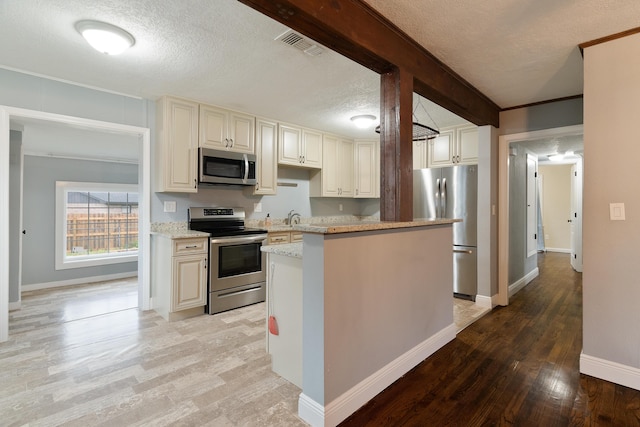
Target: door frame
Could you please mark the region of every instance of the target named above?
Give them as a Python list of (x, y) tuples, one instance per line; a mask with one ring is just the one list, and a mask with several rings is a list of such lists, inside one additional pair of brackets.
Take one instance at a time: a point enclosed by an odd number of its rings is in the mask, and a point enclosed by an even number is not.
[(504, 306), (509, 305), (509, 285), (508, 280), (509, 258), (509, 145), (513, 142), (525, 142), (529, 140), (574, 135), (584, 135), (584, 125), (573, 125), (569, 126), (532, 131), (513, 134), (500, 135), (498, 141), (498, 203), (499, 207), (498, 238), (498, 304)]
[(9, 283), (9, 165), (10, 125), (11, 119), (32, 119), (88, 129), (138, 136), (139, 144), (138, 148), (139, 158), (138, 180), (139, 198), (139, 243), (138, 266), (138, 309), (143, 310), (151, 310), (150, 291), (150, 197), (151, 190), (150, 133), (150, 128), (140, 127), (63, 115), (0, 105), (0, 342), (8, 341), (9, 337), (8, 313)]

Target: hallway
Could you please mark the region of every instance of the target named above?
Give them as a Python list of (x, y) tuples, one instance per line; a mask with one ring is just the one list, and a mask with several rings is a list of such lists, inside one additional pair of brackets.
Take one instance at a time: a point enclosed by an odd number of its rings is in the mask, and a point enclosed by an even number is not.
[(547, 253), (539, 255), (540, 275), (512, 298), (509, 307), (498, 307), (458, 334), (456, 339), (444, 347), (377, 396), (344, 422), (340, 426), (418, 426), (433, 425), (476, 426), (484, 425), (557, 426), (640, 426), (640, 391), (635, 390), (579, 374), (579, 358), (582, 346), (582, 275), (571, 270), (568, 254)]

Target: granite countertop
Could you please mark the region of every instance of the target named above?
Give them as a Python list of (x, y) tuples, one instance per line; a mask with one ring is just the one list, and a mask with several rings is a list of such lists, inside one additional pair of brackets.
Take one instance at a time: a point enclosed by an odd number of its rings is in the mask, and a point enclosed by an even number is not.
[(443, 225), (451, 224), (462, 221), (459, 219), (415, 219), (412, 221), (403, 222), (385, 221), (361, 221), (341, 223), (323, 224), (299, 224), (293, 226), (293, 230), (319, 234), (334, 234), (356, 232), (371, 231), (393, 229), (409, 228), (426, 226)]
[(187, 224), (180, 222), (170, 222), (168, 223), (155, 223), (151, 225), (151, 234), (159, 235), (175, 239), (180, 238), (209, 237), (209, 233), (198, 231), (188, 229)]
[(292, 257), (298, 258), (302, 259), (303, 245), (300, 241), (299, 243), (295, 243), (272, 245), (264, 245), (260, 248), (262, 252), (270, 253)]

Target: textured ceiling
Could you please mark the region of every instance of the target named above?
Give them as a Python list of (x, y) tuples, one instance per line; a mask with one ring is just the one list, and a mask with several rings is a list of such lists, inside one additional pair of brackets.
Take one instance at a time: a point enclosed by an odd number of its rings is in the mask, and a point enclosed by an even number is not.
[[(356, 114), (379, 114), (379, 80), (378, 75), (328, 50), (315, 58), (274, 40), (286, 27), (233, 0), (112, 0), (105, 2), (82, 0), (0, 0), (0, 66), (153, 100), (166, 93), (349, 136), (365, 138), (375, 135), (371, 130), (357, 131), (348, 118)], [(640, 0), (492, 0), (481, 2), (466, 0), (365, 0), (500, 106), (507, 107), (558, 98), (582, 93), (582, 63), (577, 44), (638, 26)], [(74, 29), (74, 23), (82, 19), (102, 20), (122, 27), (134, 35), (136, 46), (119, 56), (108, 57), (91, 49)], [(426, 101), (425, 105), (433, 121), (418, 109), (418, 120), (440, 128), (462, 123), (460, 118)]]

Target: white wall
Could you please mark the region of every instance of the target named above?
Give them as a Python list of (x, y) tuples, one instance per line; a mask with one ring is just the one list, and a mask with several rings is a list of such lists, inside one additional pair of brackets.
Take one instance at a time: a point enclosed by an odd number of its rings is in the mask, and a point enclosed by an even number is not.
[(571, 219), (571, 171), (572, 165), (568, 164), (561, 165), (539, 165), (538, 170), (541, 184), (542, 221), (545, 245), (545, 249), (549, 251), (566, 252), (570, 252), (571, 248), (571, 228), (568, 220)]
[[(640, 111), (640, 33), (586, 48), (584, 52), (584, 115), (585, 119), (584, 134), (585, 159), (584, 163), (583, 286), (583, 356), (581, 360), (581, 372), (640, 389), (640, 284), (640, 264), (638, 260), (640, 237), (640, 200), (638, 196), (640, 145), (638, 130)], [(609, 217), (609, 205), (613, 202), (625, 203), (626, 221), (612, 221)]]

